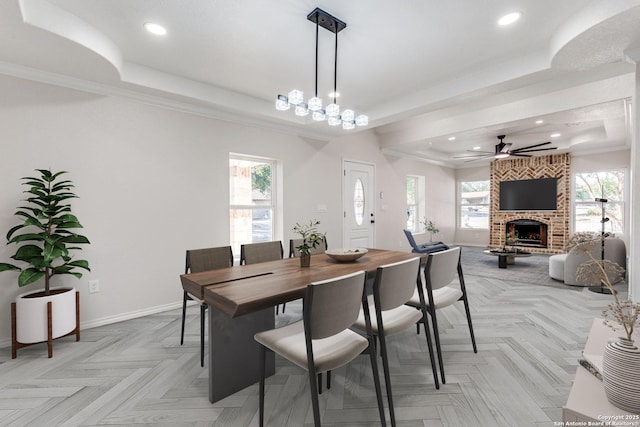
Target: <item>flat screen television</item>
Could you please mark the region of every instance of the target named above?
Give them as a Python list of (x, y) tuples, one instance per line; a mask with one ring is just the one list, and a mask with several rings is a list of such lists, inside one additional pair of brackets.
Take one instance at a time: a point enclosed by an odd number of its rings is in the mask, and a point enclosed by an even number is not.
[(552, 210), (557, 210), (557, 178), (542, 178), (540, 179), (534, 179), (507, 181), (500, 182), (500, 189), (499, 210), (504, 211), (520, 211), (524, 210), (529, 211)]

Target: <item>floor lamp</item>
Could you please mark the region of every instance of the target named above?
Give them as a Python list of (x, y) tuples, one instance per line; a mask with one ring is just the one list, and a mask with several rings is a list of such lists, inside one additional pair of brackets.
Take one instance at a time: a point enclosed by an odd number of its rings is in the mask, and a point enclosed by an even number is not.
[[(610, 220), (606, 216), (605, 209), (605, 205), (608, 201), (608, 199), (602, 198), (596, 198), (595, 201), (602, 204), (601, 205), (601, 262), (603, 262), (605, 258), (605, 238), (609, 235), (605, 231), (605, 224)], [(603, 294), (611, 294), (611, 291), (606, 287), (601, 282), (599, 286), (593, 286), (589, 287), (590, 291)]]

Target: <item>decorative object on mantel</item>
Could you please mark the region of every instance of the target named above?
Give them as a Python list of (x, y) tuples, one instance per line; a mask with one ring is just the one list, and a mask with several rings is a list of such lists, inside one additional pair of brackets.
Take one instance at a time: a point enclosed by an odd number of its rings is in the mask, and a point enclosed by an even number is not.
[(294, 226), (293, 231), (297, 233), (301, 236), (303, 241), (301, 245), (296, 247), (300, 253), (300, 267), (309, 267), (311, 258), (310, 250), (321, 244), (325, 243), (326, 233), (322, 233), (318, 231), (317, 227), (321, 222), (317, 220), (311, 220), (307, 225), (301, 225), (298, 223)]
[(430, 236), (429, 242), (432, 243), (433, 241), (433, 236), (438, 233), (439, 233), (440, 230), (438, 229), (433, 221), (429, 220), (428, 221), (426, 217), (420, 222), (424, 225), (426, 231), (429, 232)]
[[(316, 24), (316, 34), (315, 79), (315, 90), (314, 97), (310, 98), (306, 104), (304, 101), (304, 95), (303, 91), (294, 89), (286, 95), (279, 94), (276, 99), (276, 110), (285, 111), (290, 109), (292, 104), (295, 108), (295, 114), (298, 116), (307, 116), (311, 111), (313, 121), (323, 121), (326, 119), (330, 126), (337, 126), (342, 124), (343, 129), (348, 130), (354, 129), (357, 126), (368, 126), (368, 116), (361, 114), (356, 117), (354, 111), (350, 109), (345, 109), (340, 112), (340, 106), (335, 102), (338, 95), (337, 88), (337, 63), (338, 41), (338, 33), (342, 30), (346, 28), (347, 24), (339, 19), (320, 9), (317, 8), (308, 14), (307, 19)], [(322, 99), (318, 97), (318, 35), (320, 26), (335, 34), (334, 79), (333, 103), (329, 104), (324, 109)]]
[(70, 191), (74, 186), (71, 181), (58, 179), (65, 171), (54, 173), (44, 169), (38, 169), (40, 177), (23, 177), (23, 184), (29, 188), (24, 192), (29, 195), (24, 206), (19, 206), (15, 215), (21, 217), (24, 222), (11, 228), (7, 234), (8, 243), (22, 244), (11, 258), (17, 261), (27, 263), (26, 268), (7, 263), (0, 263), (0, 271), (20, 271), (17, 282), (20, 287), (30, 285), (44, 278), (44, 290), (19, 295), (11, 306), (12, 348), (12, 359), (17, 357), (17, 349), (41, 342), (48, 342), (48, 358), (53, 356), (53, 339), (68, 335), (76, 334), (76, 342), (80, 337), (79, 314), (79, 293), (73, 287), (55, 288), (51, 287), (51, 278), (60, 275), (72, 275), (79, 278), (83, 275), (75, 269), (79, 268), (90, 271), (88, 261), (74, 259), (70, 251), (82, 249), (77, 244), (90, 244), (89, 239), (71, 230), (83, 227), (72, 213), (68, 200), (78, 197)]
[(574, 247), (588, 255), (590, 259), (579, 266), (576, 276), (578, 279), (587, 282), (599, 282), (609, 290), (615, 300), (603, 310), (604, 324), (616, 331), (624, 330), (624, 336), (613, 342), (609, 342), (604, 350), (603, 359), (603, 383), (608, 400), (614, 405), (622, 409), (635, 413), (640, 413), (640, 351), (632, 339), (634, 328), (639, 321), (640, 311), (640, 303), (635, 303), (629, 300), (620, 300), (612, 284), (623, 275), (624, 269), (614, 262), (604, 259), (596, 259), (591, 252), (595, 245), (599, 245), (606, 236), (585, 232), (575, 234), (571, 239), (568, 246), (570, 249)]

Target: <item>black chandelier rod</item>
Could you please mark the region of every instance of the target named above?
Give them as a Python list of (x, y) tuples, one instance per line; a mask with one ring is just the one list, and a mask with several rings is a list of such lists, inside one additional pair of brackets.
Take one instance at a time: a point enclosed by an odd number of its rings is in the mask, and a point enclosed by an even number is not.
[(318, 95), (318, 50), (319, 26), (318, 20), (316, 17), (316, 36), (315, 57), (315, 97), (319, 96)]
[(333, 103), (336, 104), (337, 90), (337, 72), (338, 50), (338, 31), (336, 31), (335, 34), (335, 46), (334, 67), (334, 92)]

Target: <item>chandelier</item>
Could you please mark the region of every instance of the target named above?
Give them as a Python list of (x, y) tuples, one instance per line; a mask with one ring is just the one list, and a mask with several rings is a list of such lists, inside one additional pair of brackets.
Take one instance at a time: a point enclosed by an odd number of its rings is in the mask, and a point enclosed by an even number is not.
[[(296, 89), (291, 90), (287, 95), (283, 95), (279, 94), (276, 99), (276, 109), (280, 111), (285, 111), (294, 106), (294, 111), (297, 116), (307, 116), (310, 112), (314, 121), (322, 121), (326, 120), (330, 126), (335, 126), (342, 125), (343, 129), (349, 130), (353, 129), (357, 126), (364, 126), (368, 125), (368, 116), (360, 113), (357, 117), (353, 109), (345, 109), (340, 112), (340, 106), (336, 103), (337, 89), (337, 67), (338, 33), (348, 25), (339, 19), (316, 7), (306, 18), (316, 24), (315, 90), (315, 94), (306, 103), (304, 100), (304, 93)], [(333, 102), (323, 108), (323, 100), (318, 97), (318, 35), (320, 26), (335, 34), (334, 79), (334, 83)]]

